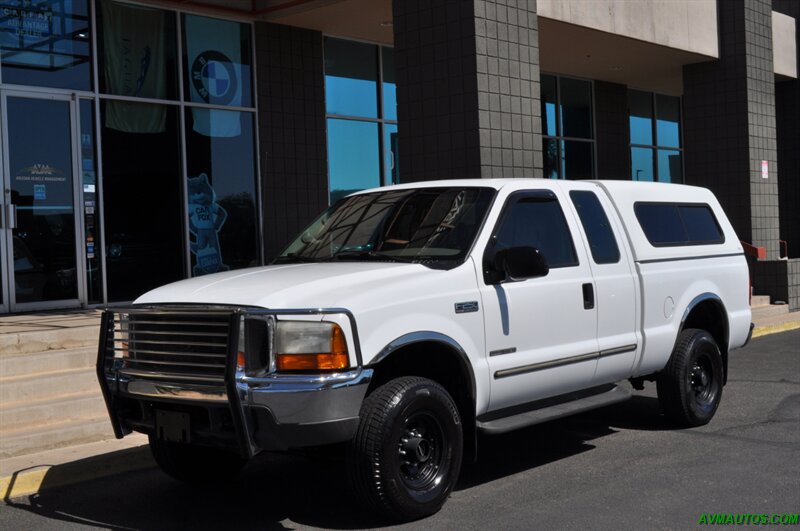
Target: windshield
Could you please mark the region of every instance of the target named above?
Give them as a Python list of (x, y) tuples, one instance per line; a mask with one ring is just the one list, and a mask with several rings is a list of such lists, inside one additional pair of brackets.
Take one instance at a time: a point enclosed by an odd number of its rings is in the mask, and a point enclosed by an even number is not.
[(339, 260), (379, 260), (424, 263), (428, 265), (454, 265), (465, 259), (480, 228), (495, 193), (495, 189), (483, 187), (459, 187), (455, 188), (428, 188), (395, 190), (350, 196), (328, 209), (290, 244), (274, 263), (301, 262), (315, 262)]

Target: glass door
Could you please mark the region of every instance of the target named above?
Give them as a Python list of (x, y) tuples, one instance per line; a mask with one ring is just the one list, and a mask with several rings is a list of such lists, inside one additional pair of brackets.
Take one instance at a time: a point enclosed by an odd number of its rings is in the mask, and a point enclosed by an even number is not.
[(77, 194), (76, 107), (70, 95), (51, 95), (35, 96), (30, 93), (9, 92), (2, 93), (3, 141), (3, 255), (4, 296), (10, 311), (19, 311), (78, 306), (83, 297), (83, 276), (78, 255), (80, 231), (75, 207)]

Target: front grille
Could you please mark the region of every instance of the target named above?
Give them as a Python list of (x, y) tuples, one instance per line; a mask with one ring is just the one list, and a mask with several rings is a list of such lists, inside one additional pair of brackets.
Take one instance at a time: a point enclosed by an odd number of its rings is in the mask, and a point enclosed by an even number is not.
[(224, 382), (231, 336), (232, 311), (211, 311), (159, 310), (139, 310), (127, 312), (114, 312), (108, 322), (107, 345), (107, 360), (113, 359), (113, 366), (122, 374), (137, 378), (211, 385), (218, 385)]

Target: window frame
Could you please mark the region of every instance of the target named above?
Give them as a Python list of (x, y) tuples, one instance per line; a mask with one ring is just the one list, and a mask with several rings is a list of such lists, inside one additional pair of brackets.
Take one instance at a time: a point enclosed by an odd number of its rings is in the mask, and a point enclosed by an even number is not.
[[(568, 141), (575, 141), (590, 144), (591, 150), (591, 160), (592, 166), (590, 179), (597, 179), (597, 135), (596, 130), (597, 126), (596, 113), (595, 85), (594, 80), (573, 76), (565, 76), (550, 72), (540, 72), (540, 84), (542, 76), (549, 76), (555, 79), (556, 85), (555, 119), (556, 135), (548, 135), (542, 126), (542, 148), (546, 140), (556, 141), (557, 175), (554, 180), (568, 180), (564, 175), (564, 169), (563, 142)], [(561, 78), (589, 83), (590, 88), (591, 120), (591, 138), (572, 137), (563, 135), (561, 115)], [(554, 179), (545, 175), (544, 178)]]
[[(570, 190), (568, 194), (573, 207), (578, 216), (578, 219), (589, 246), (589, 253), (594, 264), (599, 265), (609, 265), (618, 264), (621, 259), (620, 243), (607, 212), (597, 193), (591, 190)], [(616, 259), (608, 261), (598, 261), (592, 246), (592, 240), (591, 233), (586, 223), (576, 202), (575, 196), (581, 194), (587, 194), (592, 196), (596, 202), (608, 226), (608, 229), (615, 247), (616, 253)]]
[(575, 259), (574, 263), (555, 266), (548, 264), (549, 269), (563, 269), (581, 266), (580, 258), (575, 245), (575, 237), (567, 220), (563, 205), (554, 190), (542, 189), (523, 190), (512, 192), (505, 200), (499, 215), (493, 227), (483, 252), (482, 263), (484, 284), (488, 286), (494, 284), (489, 277), (493, 266), (495, 256), (498, 251), (497, 246), (497, 237), (499, 232), (508, 218), (512, 207), (523, 199), (536, 199), (543, 202), (555, 202), (559, 208), (564, 225), (570, 237), (573, 255)]
[[(633, 203), (634, 214), (641, 230), (650, 245), (657, 248), (674, 247), (688, 247), (708, 245), (723, 245), (726, 241), (726, 236), (710, 204), (699, 202), (695, 203), (687, 202), (657, 201), (638, 201)], [(681, 207), (690, 207), (695, 208), (700, 207), (704, 208), (709, 212), (717, 230), (720, 236), (718, 240), (696, 241), (688, 240), (688, 230), (686, 233), (687, 241), (683, 242), (664, 242), (654, 243), (651, 239), (639, 215), (639, 208), (643, 206), (654, 206), (652, 205), (665, 206), (673, 206), (676, 208), (684, 230), (686, 231), (685, 224), (681, 211)]]
[[(650, 149), (652, 154), (652, 168), (653, 182), (664, 182), (676, 184), (683, 184), (685, 180), (684, 130), (683, 97), (637, 89), (632, 87), (626, 87), (626, 101), (628, 124), (628, 153), (629, 167), (632, 174), (633, 168), (633, 161), (632, 152), (633, 148)], [(653, 144), (632, 143), (630, 128), (630, 100), (628, 96), (631, 91), (647, 94), (650, 100), (652, 113), (651, 122), (651, 136), (653, 140)], [(658, 117), (657, 96), (669, 97), (678, 99), (679, 119), (679, 147), (659, 145), (657, 133), (658, 127)], [(658, 155), (660, 151), (671, 151), (678, 152), (681, 157), (681, 181), (662, 181), (659, 176), (659, 170)], [(637, 181), (634, 177), (630, 174), (630, 180)]]
[[(329, 146), (329, 140), (327, 136), (328, 123), (330, 119), (334, 119), (374, 123), (378, 124), (379, 172), (379, 187), (400, 183), (391, 182), (391, 176), (386, 167), (386, 153), (385, 138), (387, 125), (395, 125), (399, 131), (398, 119), (385, 119), (384, 82), (384, 67), (383, 48), (394, 50), (394, 47), (381, 43), (367, 40), (350, 38), (327, 33), (323, 33), (322, 51), (323, 71), (323, 90), (328, 91), (324, 78), (328, 76), (324, 68), (326, 57), (325, 39), (334, 39), (348, 41), (372, 46), (377, 49), (378, 72), (377, 87), (377, 118), (330, 113), (327, 108), (327, 99), (325, 111), (326, 135), (326, 153)], [(332, 189), (330, 167), (328, 167), (328, 205), (332, 207), (330, 196)]]

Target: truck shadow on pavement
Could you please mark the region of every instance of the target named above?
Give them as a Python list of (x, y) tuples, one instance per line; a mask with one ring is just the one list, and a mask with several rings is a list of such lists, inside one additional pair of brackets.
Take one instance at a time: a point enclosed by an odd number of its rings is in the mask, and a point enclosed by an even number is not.
[[(283, 523), (338, 529), (353, 529), (385, 526), (389, 523), (362, 510), (355, 502), (345, 480), (346, 472), (343, 462), (338, 458), (295, 454), (264, 454), (254, 459), (233, 483), (189, 486), (173, 480), (157, 470), (146, 455), (140, 456), (145, 467), (64, 486), (64, 473), (54, 466), (53, 485), (44, 484), (38, 495), (6, 501), (7, 505), (56, 521), (114, 529), (286, 529)], [(670, 429), (660, 413), (657, 399), (635, 395), (631, 400), (618, 405), (506, 434), (479, 437), (479, 460), (463, 467), (456, 493), (476, 488), (502, 477), (523, 472), (592, 450), (591, 441), (617, 433), (619, 429), (646, 430)], [(106, 466), (113, 454), (100, 461), (92, 458), (68, 464), (69, 473), (80, 473), (80, 468)], [(50, 527), (64, 527), (51, 522)]]

